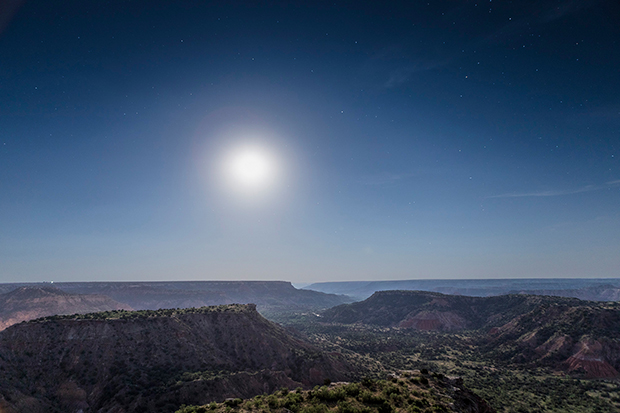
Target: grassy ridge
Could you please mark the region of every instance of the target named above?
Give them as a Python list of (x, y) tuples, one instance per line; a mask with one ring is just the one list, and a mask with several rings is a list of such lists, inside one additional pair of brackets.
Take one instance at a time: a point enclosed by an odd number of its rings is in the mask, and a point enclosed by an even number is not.
[(240, 313), (250, 311), (254, 311), (256, 307), (252, 304), (228, 304), (230, 305), (207, 306), (196, 308), (176, 308), (170, 309), (148, 310), (129, 311), (123, 310), (115, 310), (92, 313), (64, 315), (56, 315), (32, 320), (29, 322), (43, 322), (63, 320), (109, 320), (118, 319), (125, 320), (160, 317), (170, 317), (189, 314), (234, 313)]
[(328, 384), (306, 391), (298, 388), (294, 391), (284, 388), (269, 395), (260, 395), (250, 399), (229, 399), (222, 403), (213, 402), (202, 406), (183, 406), (175, 413), (269, 413), (273, 412), (312, 413), (393, 413), (449, 412), (458, 411), (459, 406), (463, 405), (467, 396), (469, 405), (474, 405), (478, 409), (471, 411), (491, 412), (487, 405), (474, 395), (461, 388), (457, 389), (458, 383), (439, 374), (430, 374), (424, 369), (422, 372), (404, 372), (393, 376), (388, 380), (377, 380), (365, 379), (358, 383), (344, 383)]

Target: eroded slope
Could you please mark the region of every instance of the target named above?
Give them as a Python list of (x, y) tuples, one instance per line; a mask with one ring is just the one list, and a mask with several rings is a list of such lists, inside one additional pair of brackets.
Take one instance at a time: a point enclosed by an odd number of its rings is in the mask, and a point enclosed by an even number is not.
[(325, 354), (309, 344), (288, 334), (284, 329), (262, 317), (252, 305), (231, 305), (196, 309), (128, 312), (121, 311), (83, 315), (50, 317), (13, 326), (0, 333), (0, 369), (8, 373), (0, 384), (0, 393), (15, 411), (29, 411), (18, 406), (31, 398), (46, 408), (56, 408), (62, 411), (125, 411), (129, 412), (170, 410), (183, 403), (203, 403), (228, 397), (248, 397), (283, 386), (308, 386), (322, 382), (326, 378), (337, 380), (345, 378), (353, 371), (343, 360)]
[(131, 310), (131, 306), (116, 301), (105, 295), (89, 294), (72, 294), (53, 287), (21, 287), (4, 294), (0, 294), (0, 330), (21, 322), (51, 315), (64, 314), (87, 313), (122, 309)]

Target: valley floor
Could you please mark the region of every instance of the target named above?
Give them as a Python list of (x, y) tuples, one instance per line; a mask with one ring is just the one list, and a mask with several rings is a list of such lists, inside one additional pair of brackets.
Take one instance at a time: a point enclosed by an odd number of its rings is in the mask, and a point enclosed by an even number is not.
[(574, 374), (570, 375), (546, 367), (522, 365), (499, 361), (491, 357), (475, 345), (476, 333), (443, 333), (394, 328), (375, 328), (357, 325), (336, 325), (317, 322), (315, 317), (307, 315), (281, 321), (308, 336), (313, 343), (328, 351), (341, 353), (353, 362), (364, 365), (367, 370), (380, 377), (390, 371), (426, 369), (449, 376), (461, 377), (466, 387), (474, 391), (499, 412), (510, 413), (524, 412), (567, 413), (582, 412), (586, 413), (609, 412), (620, 412), (620, 380), (587, 379)]

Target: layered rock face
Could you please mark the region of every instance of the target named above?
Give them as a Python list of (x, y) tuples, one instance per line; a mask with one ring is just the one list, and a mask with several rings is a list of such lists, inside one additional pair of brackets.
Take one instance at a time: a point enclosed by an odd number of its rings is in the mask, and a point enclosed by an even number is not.
[(364, 301), (332, 308), (323, 313), (324, 320), (329, 322), (344, 323), (360, 323), (388, 327), (408, 327), (426, 330), (451, 331), (482, 328), (490, 324), (500, 325), (518, 315), (534, 309), (545, 298), (522, 295), (517, 295), (486, 297), (474, 297), (454, 295), (447, 295), (439, 293), (422, 291), (379, 291)]
[(474, 297), (443, 295), (439, 293), (416, 291), (380, 291), (364, 301), (332, 308), (323, 313), (324, 322), (348, 324), (362, 324), (420, 330), (449, 332), (467, 330), (475, 330), (485, 333), (474, 341), (485, 352), (496, 359), (514, 363), (549, 366), (556, 369), (580, 374), (589, 378), (612, 378), (620, 376), (620, 303), (594, 302), (562, 297), (525, 295), (519, 294), (489, 297)]
[(71, 294), (53, 287), (21, 287), (5, 294), (0, 294), (0, 331), (12, 325), (25, 321), (47, 316), (61, 314), (89, 313), (93, 312), (115, 310), (131, 310), (131, 306), (116, 301), (104, 295), (86, 294)]
[(620, 306), (616, 303), (597, 303), (585, 301), (567, 302), (548, 296), (546, 301), (530, 311), (516, 317), (511, 321), (488, 331), (489, 342), (482, 346), (500, 358), (525, 363), (538, 363), (582, 375), (587, 378), (614, 378), (619, 376), (620, 362)]
[[(136, 310), (153, 310), (169, 308), (188, 308), (238, 303), (242, 304), (255, 303), (261, 313), (303, 311), (316, 311), (353, 301), (347, 297), (313, 291), (296, 289), (290, 282), (274, 281), (172, 281), (168, 282), (67, 282), (55, 283), (54, 286), (68, 294), (105, 295)], [(0, 291), (10, 291), (24, 287), (35, 289), (50, 289), (50, 284), (0, 284)]]
[(129, 312), (115, 312), (47, 318), (13, 326), (0, 333), (0, 369), (8, 373), (0, 382), (1, 403), (7, 404), (6, 411), (34, 411), (35, 406), (69, 412), (111, 411), (130, 412), (171, 410), (183, 403), (204, 403), (229, 397), (248, 397), (283, 386), (292, 387), (319, 384), (325, 379), (338, 380), (346, 379), (353, 369), (335, 356), (326, 355), (307, 343), (291, 336), (284, 329), (262, 317), (252, 305), (231, 305), (196, 309)]

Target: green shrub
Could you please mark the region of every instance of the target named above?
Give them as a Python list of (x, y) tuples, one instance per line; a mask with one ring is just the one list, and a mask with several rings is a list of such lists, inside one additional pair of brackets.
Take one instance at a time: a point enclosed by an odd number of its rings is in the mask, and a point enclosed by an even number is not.
[(273, 394), (266, 397), (265, 400), (269, 407), (273, 409), (280, 407), (280, 400)]
[(300, 413), (328, 413), (329, 411), (328, 407), (324, 404), (319, 404), (305, 407), (300, 410)]
[(371, 388), (374, 384), (374, 380), (368, 377), (364, 377), (361, 382), (361, 383), (364, 387)]
[(232, 399), (228, 399), (223, 403), (228, 407), (236, 407), (240, 405), (243, 401), (241, 398), (236, 398)]
[(424, 408), (430, 406), (430, 404), (427, 400), (423, 399), (418, 399), (414, 401), (412, 405), (419, 408)]
[(337, 412), (340, 413), (359, 413), (359, 409), (358, 409), (349, 402), (345, 401), (339, 401), (337, 404)]
[(361, 392), (358, 399), (365, 404), (381, 404), (388, 401), (382, 396), (380, 395), (375, 395), (372, 393), (368, 391), (364, 391), (362, 392)]
[(342, 387), (331, 390), (327, 386), (322, 386), (317, 390), (312, 393), (313, 397), (314, 397), (321, 401), (333, 402), (346, 399), (346, 393)]
[(397, 387), (391, 385), (384, 388), (383, 393), (385, 396), (389, 396), (393, 394), (401, 394), (401, 389)]
[(394, 410), (390, 403), (388, 401), (384, 401), (380, 406), (379, 404), (378, 411), (380, 413), (392, 413)]
[(401, 407), (404, 403), (404, 398), (403, 396), (398, 394), (392, 393), (389, 397), (389, 399), (394, 406)]
[(357, 397), (359, 394), (361, 390), (360, 385), (356, 383), (352, 383), (345, 386), (344, 387), (345, 394), (352, 397)]

